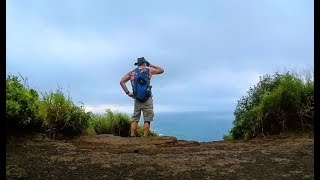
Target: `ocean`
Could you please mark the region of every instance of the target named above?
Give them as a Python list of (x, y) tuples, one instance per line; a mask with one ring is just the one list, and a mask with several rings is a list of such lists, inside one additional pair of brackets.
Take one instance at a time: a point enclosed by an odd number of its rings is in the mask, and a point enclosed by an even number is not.
[[(194, 112), (172, 113), (174, 112), (166, 113), (155, 113), (154, 120), (151, 124), (151, 129), (155, 131), (162, 136), (174, 136), (181, 140), (192, 140), (200, 142), (204, 142), (217, 141), (222, 140), (224, 134), (228, 134), (232, 127), (234, 118), (233, 112), (224, 112)], [(143, 117), (142, 115), (139, 124), (143, 124)]]

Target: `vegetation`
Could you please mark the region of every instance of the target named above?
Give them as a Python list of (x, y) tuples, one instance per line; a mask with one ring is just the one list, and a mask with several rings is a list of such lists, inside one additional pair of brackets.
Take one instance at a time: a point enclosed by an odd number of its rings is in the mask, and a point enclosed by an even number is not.
[[(129, 136), (131, 122), (129, 117), (126, 114), (122, 113), (115, 113), (108, 109), (105, 114), (101, 115), (93, 115), (90, 122), (92, 127), (97, 134), (112, 134), (125, 137)], [(139, 125), (137, 131), (137, 136), (141, 137), (143, 134), (143, 126)], [(158, 136), (158, 134), (151, 130), (150, 131), (149, 135), (152, 136)]]
[[(89, 112), (85, 112), (83, 106), (78, 106), (74, 104), (70, 96), (66, 97), (62, 90), (56, 90), (55, 92), (45, 93), (40, 97), (37, 91), (28, 87), (27, 80), (26, 78), (9, 75), (6, 80), (6, 121), (9, 134), (20, 132), (44, 132), (54, 138), (58, 135), (64, 137), (71, 137), (86, 133), (90, 134), (94, 133), (99, 134), (106, 133), (121, 136), (129, 136), (130, 124), (130, 119), (126, 114), (120, 113), (115, 113), (109, 110), (106, 111), (106, 114), (100, 115)], [(151, 135), (154, 136), (158, 136), (152, 130)], [(139, 127), (140, 132), (141, 127)]]
[(97, 134), (112, 134), (120, 136), (129, 136), (130, 126), (130, 120), (128, 116), (122, 113), (115, 113), (108, 109), (107, 111), (106, 109), (106, 114), (100, 115), (93, 115), (90, 122), (94, 130)]
[(294, 132), (308, 130), (312, 130), (314, 126), (314, 83), (313, 76), (309, 75), (303, 77), (293, 73), (288, 72), (283, 74), (275, 73), (273, 76), (269, 75), (265, 75), (261, 77), (259, 83), (252, 88), (250, 88), (246, 95), (239, 100), (234, 113), (235, 117), (233, 124), (234, 125), (229, 134), (224, 136), (224, 140), (237, 139), (248, 139), (262, 135), (270, 135), (289, 132)]
[(70, 97), (66, 98), (64, 94), (60, 89), (55, 92), (45, 93), (40, 101), (40, 105), (38, 111), (38, 116), (43, 122), (45, 129), (48, 133), (53, 135), (58, 134), (65, 136), (72, 136), (81, 134), (87, 129), (89, 125), (90, 113), (86, 113), (83, 106), (79, 107), (73, 103)]
[[(6, 121), (7, 127), (9, 131), (35, 131), (40, 130), (41, 125), (42, 122), (37, 120), (36, 116), (39, 105), (38, 93), (34, 89), (30, 89), (26, 84), (28, 79), (20, 78), (17, 76), (8, 76), (6, 82)], [(21, 79), (22, 79), (24, 84), (22, 84)]]

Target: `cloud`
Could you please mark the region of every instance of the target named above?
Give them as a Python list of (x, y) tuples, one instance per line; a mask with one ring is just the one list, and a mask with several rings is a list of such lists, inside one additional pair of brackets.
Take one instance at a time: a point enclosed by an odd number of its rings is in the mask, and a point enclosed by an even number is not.
[(235, 91), (230, 95), (238, 94), (239, 90), (243, 93), (244, 91), (248, 89), (259, 81), (259, 76), (261, 76), (266, 72), (262, 72), (254, 70), (233, 70), (230, 68), (222, 66), (221, 67), (209, 66), (206, 67), (202, 67), (196, 68), (192, 70), (187, 70), (184, 72), (184, 76), (180, 76), (177, 78), (171, 79), (171, 81), (169, 77), (162, 77), (164, 78), (168, 78), (168, 82), (162, 82), (162, 86), (159, 84), (157, 84), (156, 91), (160, 93), (164, 93), (179, 94), (187, 92), (192, 92), (193, 96), (197, 97), (202, 95), (201, 92), (205, 92), (207, 90), (212, 91), (216, 90), (220, 90), (230, 92)]
[(76, 64), (79, 66), (85, 66), (93, 63), (97, 64), (114, 65), (119, 62), (119, 59), (130, 56), (136, 57), (144, 52), (152, 52), (154, 43), (152, 41), (152, 37), (151, 33), (142, 30), (136, 27), (131, 27), (129, 28), (124, 25), (120, 25), (112, 28), (110, 33), (106, 32), (96, 31), (94, 27), (83, 30), (68, 29), (64, 26), (59, 26), (47, 22), (45, 17), (30, 13), (15, 12), (13, 7), (8, 5), (10, 10), (7, 16), (7, 53), (11, 60), (12, 61), (20, 62), (29, 57), (29, 63), (37, 64), (41, 58), (41, 63), (57, 63), (65, 65)]
[(84, 107), (86, 112), (88, 112), (90, 111), (94, 113), (105, 113), (107, 109), (111, 109), (109, 110), (114, 111), (126, 113), (132, 113), (133, 111), (133, 105), (127, 105), (111, 104), (101, 104), (97, 105), (85, 105)]
[[(115, 61), (116, 57), (121, 57), (124, 51), (128, 51), (130, 48), (126, 46), (123, 46), (123, 41), (116, 38), (112, 39), (108, 39), (108, 37), (99, 35), (84, 34), (80, 37), (73, 37), (61, 29), (54, 27), (47, 27), (41, 22), (36, 22), (31, 19), (28, 27), (22, 27), (12, 28), (14, 32), (9, 33), (8, 38), (8, 54), (19, 59), (23, 57), (37, 57), (34, 61), (38, 59), (43, 59), (43, 61), (51, 61), (55, 58), (55, 63), (59, 62), (62, 63), (67, 61), (69, 64), (78, 63), (76, 64), (86, 63), (84, 64), (100, 61), (107, 59)], [(18, 29), (24, 29), (24, 31), (16, 30)]]
[(246, 89), (255, 84), (259, 81), (259, 76), (261, 76), (265, 73), (254, 70), (243, 70), (241, 69), (237, 70), (233, 70), (227, 67), (209, 67), (205, 69), (207, 70), (201, 71), (199, 72), (199, 76), (197, 77), (201, 84), (205, 85), (209, 87), (213, 87), (232, 88), (241, 90)]

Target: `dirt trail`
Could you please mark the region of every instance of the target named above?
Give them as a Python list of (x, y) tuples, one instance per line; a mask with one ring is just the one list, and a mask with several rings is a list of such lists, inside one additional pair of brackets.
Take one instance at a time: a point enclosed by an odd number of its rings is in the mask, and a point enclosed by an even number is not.
[(296, 137), (285, 137), (269, 140), (255, 140), (248, 142), (220, 142), (200, 143), (193, 141), (182, 141), (172, 137), (146, 138), (129, 138), (106, 135), (83, 136), (72, 140), (52, 140), (41, 134), (31, 136), (11, 138), (7, 144), (6, 151), (6, 179), (291, 179), (314, 179), (314, 141), (312, 136), (308, 135)]

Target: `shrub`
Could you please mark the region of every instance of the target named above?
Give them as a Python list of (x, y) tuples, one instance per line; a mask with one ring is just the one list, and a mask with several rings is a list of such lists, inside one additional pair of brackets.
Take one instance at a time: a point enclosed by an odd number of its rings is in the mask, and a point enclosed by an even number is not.
[(107, 110), (107, 119), (111, 122), (112, 128), (112, 133), (116, 135), (123, 136), (129, 136), (130, 125), (131, 123), (130, 119), (126, 114), (118, 112), (117, 113), (113, 113), (111, 110)]
[[(93, 115), (90, 121), (90, 126), (92, 126), (94, 130), (97, 134), (112, 134), (125, 137), (129, 136), (131, 122), (129, 117), (126, 114), (118, 112), (112, 112), (110, 109), (106, 110), (106, 114), (100, 115)], [(139, 125), (137, 129), (137, 136), (140, 136), (139, 137), (143, 135), (143, 126)], [(150, 129), (150, 136), (158, 136), (158, 134)]]
[(90, 118), (90, 123), (89, 127), (92, 127), (97, 134), (110, 134), (112, 130), (111, 131), (111, 126), (109, 121), (107, 121), (107, 118), (103, 115), (92, 115), (91, 120)]
[(129, 136), (130, 124), (130, 118), (126, 115), (122, 113), (115, 113), (108, 109), (104, 115), (93, 115), (91, 119), (90, 124), (93, 128), (97, 134), (112, 134), (120, 136)]
[(252, 88), (250, 88), (246, 96), (244, 96), (239, 100), (234, 113), (235, 117), (233, 124), (234, 125), (229, 134), (226, 138), (241, 139), (247, 139), (261, 135), (267, 135), (283, 133), (291, 131), (298, 131), (313, 128), (314, 116), (314, 85), (313, 80), (310, 76), (304, 79), (297, 75), (289, 72), (282, 74), (276, 74), (272, 76), (268, 75), (261, 76), (259, 83)]
[[(13, 76), (9, 75), (6, 80), (6, 121), (8, 128), (8, 132), (27, 131), (39, 131), (43, 122), (35, 118), (37, 110), (39, 105), (38, 94), (34, 89), (30, 89), (27, 85), (27, 79), (20, 76), (22, 78), (20, 79), (18, 76)], [(23, 80), (24, 84), (21, 83), (21, 79)]]
[(55, 92), (45, 93), (40, 104), (41, 104), (37, 115), (40, 119), (43, 119), (45, 128), (49, 134), (53, 135), (60, 134), (64, 136), (73, 136), (81, 134), (85, 132), (89, 125), (90, 113), (86, 113), (83, 107), (79, 107), (75, 105), (72, 101), (70, 97), (66, 98), (64, 94), (60, 89)]

